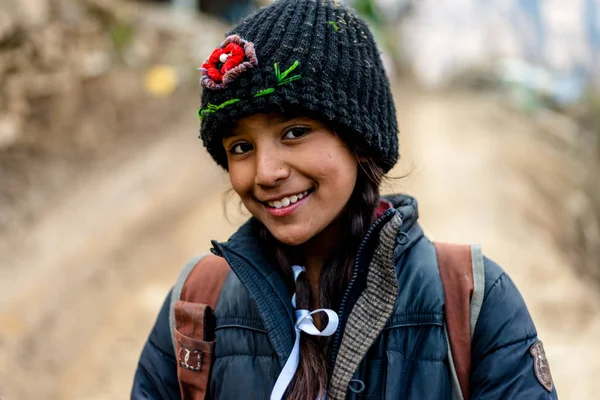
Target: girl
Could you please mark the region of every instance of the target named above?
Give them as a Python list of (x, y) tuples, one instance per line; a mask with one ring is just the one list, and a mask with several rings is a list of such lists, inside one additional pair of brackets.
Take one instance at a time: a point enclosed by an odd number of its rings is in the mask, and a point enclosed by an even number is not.
[[(231, 399), (342, 399), (346, 398), (427, 399), (553, 399), (557, 397), (543, 349), (525, 304), (511, 280), (496, 264), (473, 251), (472, 260), (484, 273), (474, 279), (470, 314), (472, 342), (461, 352), (454, 347), (456, 342), (469, 343), (470, 334), (458, 335), (451, 322), (456, 314), (452, 293), (440, 277), (441, 252), (425, 237), (419, 225), (416, 200), (402, 195), (381, 198), (379, 184), (398, 159), (398, 133), (394, 103), (378, 50), (367, 26), (355, 13), (334, 0), (279, 0), (242, 21), (202, 65), (201, 138), (214, 160), (229, 172), (231, 185), (253, 217), (225, 243), (213, 243), (215, 254), (189, 266), (205, 275), (201, 278), (188, 278), (189, 267), (165, 303), (141, 356), (131, 398), (173, 399), (193, 393), (200, 398)], [(214, 305), (214, 322), (204, 304)], [(205, 341), (189, 338), (199, 332)], [(169, 320), (175, 305), (175, 322)]]

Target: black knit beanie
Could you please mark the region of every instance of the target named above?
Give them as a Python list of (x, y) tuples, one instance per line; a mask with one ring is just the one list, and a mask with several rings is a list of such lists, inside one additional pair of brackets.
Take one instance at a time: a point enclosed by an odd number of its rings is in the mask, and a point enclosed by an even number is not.
[(258, 113), (286, 113), (309, 116), (324, 122), (339, 133), (345, 141), (367, 152), (386, 173), (394, 166), (398, 158), (398, 132), (395, 109), (389, 83), (376, 44), (365, 22), (352, 10), (336, 1), (324, 0), (278, 0), (245, 19), (228, 34), (224, 42), (214, 52), (201, 67), (203, 91), (198, 115), (201, 119), (201, 137), (207, 149), (217, 163), (227, 169), (227, 158), (221, 141), (234, 121)]

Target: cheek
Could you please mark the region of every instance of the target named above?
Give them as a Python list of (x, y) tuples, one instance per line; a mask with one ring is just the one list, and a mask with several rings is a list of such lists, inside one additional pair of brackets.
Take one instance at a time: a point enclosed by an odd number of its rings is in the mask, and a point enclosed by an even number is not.
[(343, 152), (340, 154), (333, 154), (329, 152), (324, 159), (327, 161), (319, 163), (321, 165), (320, 172), (320, 179), (324, 189), (328, 189), (327, 191), (329, 195), (337, 197), (339, 201), (345, 204), (349, 198), (355, 186), (357, 175), (357, 162), (351, 154), (346, 154)]
[(253, 177), (250, 172), (250, 168), (244, 168), (239, 165), (230, 165), (229, 172), (229, 177), (231, 185), (234, 190), (242, 199), (249, 194), (252, 188)]

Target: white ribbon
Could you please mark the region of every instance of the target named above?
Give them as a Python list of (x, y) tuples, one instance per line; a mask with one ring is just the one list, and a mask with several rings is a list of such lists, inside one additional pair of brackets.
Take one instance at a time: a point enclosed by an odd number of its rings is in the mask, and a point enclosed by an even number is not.
[[(301, 331), (314, 336), (332, 336), (336, 331), (339, 323), (339, 319), (337, 313), (330, 309), (320, 309), (311, 311), (305, 309), (295, 310), (296, 321), (295, 326), (296, 337), (293, 348), (287, 361), (278, 377), (270, 397), (271, 400), (281, 400), (291, 381), (298, 367), (300, 356), (300, 339)], [(320, 312), (324, 312), (328, 317), (328, 323), (324, 330), (320, 331), (314, 324), (313, 315)], [(295, 281), (297, 281), (299, 275), (306, 270), (303, 267), (296, 265), (292, 267)], [(292, 300), (292, 304), (296, 309), (296, 294), (294, 293)]]

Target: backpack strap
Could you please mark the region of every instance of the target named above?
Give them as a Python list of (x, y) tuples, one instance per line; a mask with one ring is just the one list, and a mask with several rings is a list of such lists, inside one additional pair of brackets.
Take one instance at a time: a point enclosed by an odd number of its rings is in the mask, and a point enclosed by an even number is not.
[(210, 254), (197, 257), (186, 264), (179, 276), (171, 295), (169, 320), (177, 365), (177, 373), (180, 386), (182, 399), (203, 400), (206, 396), (214, 354), (215, 340), (215, 324), (213, 312), (230, 269), (226, 259)]
[(453, 392), (453, 400), (468, 400), (470, 396), (471, 349), (471, 341), (483, 301), (484, 287), (485, 282), (484, 277), (483, 257), (480, 245), (459, 245), (440, 243), (435, 243), (440, 274), (444, 289), (445, 297), (445, 333), (447, 337)]
[(176, 302), (181, 299), (181, 293), (188, 277), (194, 268), (202, 259), (209, 254), (203, 254), (193, 258), (189, 261), (186, 264), (180, 273), (171, 294), (170, 300), (169, 319), (171, 337), (173, 344), (173, 348), (176, 349), (174, 336), (175, 322), (175, 315), (174, 311)]

